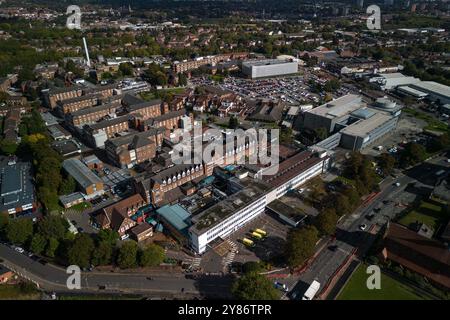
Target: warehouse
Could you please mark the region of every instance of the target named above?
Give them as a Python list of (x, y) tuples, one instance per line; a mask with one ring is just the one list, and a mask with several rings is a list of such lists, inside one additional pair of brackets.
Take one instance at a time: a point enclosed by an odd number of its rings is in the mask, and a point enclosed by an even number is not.
[(68, 159), (63, 162), (63, 167), (69, 175), (73, 177), (81, 189), (84, 194), (86, 199), (92, 199), (104, 193), (103, 181), (96, 175), (85, 165), (81, 161), (77, 159), (71, 158), (73, 159)]
[(274, 59), (270, 60), (247, 61), (242, 63), (242, 72), (246, 75), (252, 79), (267, 77), (279, 76), (291, 74), (294, 74), (298, 72), (298, 63), (294, 61), (286, 60), (281, 60)]
[(428, 99), (437, 102), (441, 104), (450, 104), (450, 87), (436, 82), (430, 81), (422, 81), (417, 83), (410, 85), (411, 88), (418, 90), (424, 93), (428, 94)]

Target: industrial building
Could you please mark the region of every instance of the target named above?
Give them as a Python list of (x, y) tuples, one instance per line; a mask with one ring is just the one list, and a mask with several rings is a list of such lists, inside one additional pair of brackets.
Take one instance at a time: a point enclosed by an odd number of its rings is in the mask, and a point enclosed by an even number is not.
[(450, 87), (436, 82), (430, 81), (420, 81), (422, 82), (415, 83), (409, 86), (412, 88), (422, 92), (428, 95), (427, 98), (432, 101), (436, 102), (440, 102), (442, 104), (450, 104)]
[(369, 81), (378, 85), (381, 90), (390, 90), (394, 89), (399, 86), (402, 86), (414, 84), (420, 82), (420, 79), (410, 76), (406, 76), (400, 73), (387, 73), (385, 74), (379, 74), (374, 77), (372, 77)]
[(328, 133), (332, 133), (328, 138), (320, 142), (317, 146), (324, 149), (332, 149), (338, 146), (355, 151), (366, 147), (392, 131), (396, 128), (401, 111), (401, 107), (394, 102), (384, 97), (378, 99), (372, 104), (368, 105), (362, 101), (361, 96), (349, 94), (306, 112), (304, 119), (304, 127), (313, 130), (320, 128), (326, 128)]
[(84, 195), (86, 200), (94, 198), (103, 194), (104, 192), (104, 188), (103, 181), (96, 175), (84, 164), (80, 160), (73, 158), (63, 161), (63, 167), (69, 175), (70, 175), (74, 178)]
[(246, 75), (252, 79), (267, 77), (279, 76), (291, 74), (294, 74), (298, 72), (298, 63), (295, 61), (285, 60), (272, 59), (268, 60), (248, 61), (242, 63), (242, 72)]
[(352, 94), (348, 94), (325, 104), (305, 112), (304, 117), (304, 126), (305, 128), (314, 130), (320, 128), (325, 128), (328, 133), (334, 132), (336, 124), (343, 121), (354, 111), (362, 107), (363, 104), (361, 96)]

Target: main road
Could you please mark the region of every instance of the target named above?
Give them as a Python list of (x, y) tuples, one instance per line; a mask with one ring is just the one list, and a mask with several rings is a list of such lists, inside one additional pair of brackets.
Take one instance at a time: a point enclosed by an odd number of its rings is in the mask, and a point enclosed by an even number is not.
[[(404, 192), (406, 187), (411, 183), (423, 184), (422, 181), (429, 180), (434, 180), (436, 172), (445, 167), (450, 167), (443, 157), (436, 157), (427, 161), (423, 164), (406, 171), (406, 174), (400, 174), (395, 178), (389, 177), (384, 180), (380, 186), (381, 191), (370, 201), (361, 205), (356, 211), (344, 220), (339, 223), (337, 228), (336, 239), (330, 243), (333, 247), (323, 249), (317, 256), (307, 270), (294, 280), (296, 282), (288, 296), (297, 300), (304, 293), (313, 280), (317, 280), (323, 287), (356, 247), (359, 251), (359, 256), (363, 256), (365, 252), (369, 249), (376, 237), (367, 231), (373, 226), (380, 227), (395, 217), (398, 213), (399, 196)], [(367, 215), (374, 214), (375, 208), (380, 208), (379, 212), (375, 214), (371, 221), (367, 220)], [(364, 223), (368, 228), (364, 231), (359, 228)]]
[[(152, 274), (116, 272), (112, 273), (108, 272), (92, 272), (81, 272), (81, 287), (80, 291), (86, 293), (125, 293), (179, 296), (181, 294), (187, 294), (202, 297), (228, 298), (232, 278), (227, 276), (201, 276), (195, 279), (187, 279), (184, 274)], [(3, 264), (21, 276), (38, 284), (39, 287), (47, 291), (64, 292), (71, 292), (76, 293), (76, 290), (69, 290), (67, 286), (67, 280), (70, 274), (67, 274), (65, 269), (53, 265), (49, 263), (45, 265), (26, 256), (17, 252), (13, 249), (6, 245), (0, 243), (0, 256)]]

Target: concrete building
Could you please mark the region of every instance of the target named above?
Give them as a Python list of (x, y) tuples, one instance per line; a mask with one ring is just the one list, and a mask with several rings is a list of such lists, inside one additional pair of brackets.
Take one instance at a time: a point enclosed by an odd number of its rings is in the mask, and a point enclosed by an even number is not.
[(298, 72), (298, 64), (296, 61), (272, 59), (270, 60), (247, 61), (242, 63), (242, 72), (246, 75), (252, 79), (258, 78), (279, 76), (291, 74), (294, 74)]
[(378, 85), (381, 90), (392, 90), (399, 86), (409, 85), (420, 82), (420, 79), (413, 77), (404, 75), (400, 73), (387, 73), (383, 74), (379, 74), (371, 78), (369, 81)]
[(91, 199), (103, 194), (104, 192), (104, 188), (103, 181), (96, 175), (84, 164), (80, 160), (73, 158), (63, 161), (63, 167), (67, 173), (73, 177), (77, 183), (80, 189), (83, 193), (86, 199)]
[(422, 81), (417, 83), (411, 84), (410, 87), (417, 90), (422, 92), (428, 95), (428, 99), (436, 102), (437, 101), (443, 104), (450, 104), (450, 87), (436, 82), (430, 81)]
[(231, 195), (200, 213), (190, 219), (192, 224), (189, 228), (190, 245), (193, 250), (200, 254), (206, 251), (213, 241), (220, 239), (224, 239), (264, 212), (266, 205), (281, 197), (289, 191), (303, 184), (327, 170), (330, 164), (330, 158), (324, 153), (319, 155), (308, 151), (304, 151), (295, 155), (280, 163), (278, 173), (272, 176), (263, 176), (262, 180), (245, 177), (237, 180), (233, 185), (235, 189)]
[(334, 132), (335, 130), (336, 123), (344, 121), (344, 119), (348, 118), (350, 114), (363, 106), (362, 97), (357, 95), (349, 94), (305, 112), (304, 115), (304, 127), (312, 130), (320, 128), (325, 128), (328, 133)]

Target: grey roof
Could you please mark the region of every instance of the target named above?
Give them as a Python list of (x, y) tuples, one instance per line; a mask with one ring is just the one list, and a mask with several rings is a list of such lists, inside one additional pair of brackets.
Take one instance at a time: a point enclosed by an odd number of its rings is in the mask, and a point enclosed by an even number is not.
[(87, 127), (91, 129), (92, 130), (97, 130), (101, 129), (117, 124), (126, 122), (130, 119), (130, 115), (126, 115), (115, 118), (107, 120), (105, 120), (92, 124), (87, 125), (84, 127)]
[(71, 158), (73, 159), (68, 159), (63, 162), (63, 167), (84, 189), (94, 184), (99, 184), (103, 183), (101, 179), (91, 171), (88, 167), (83, 164), (80, 160)]
[(32, 181), (31, 168), (31, 163), (19, 162), (13, 165), (7, 165), (8, 160), (1, 161), (0, 168), (1, 180), (0, 211), (7, 211), (5, 210), (21, 207), (27, 205), (31, 205), (34, 201), (34, 189)]
[(139, 138), (148, 138), (156, 135), (160, 133), (164, 133), (166, 129), (162, 128), (152, 128), (146, 131), (134, 134), (130, 134), (125, 136), (110, 139), (106, 142), (111, 144), (116, 148), (121, 146), (130, 144), (134, 141), (136, 136)]
[(163, 102), (161, 101), (163, 100), (158, 99), (154, 100), (146, 101), (135, 104), (133, 104), (128, 107), (130, 112), (133, 111), (135, 111), (152, 106), (159, 105)]
[(71, 114), (74, 116), (78, 116), (85, 115), (100, 111), (108, 109), (115, 109), (121, 106), (116, 103), (107, 103), (109, 104), (104, 104), (97, 106), (92, 107), (79, 110), (76, 111)]

